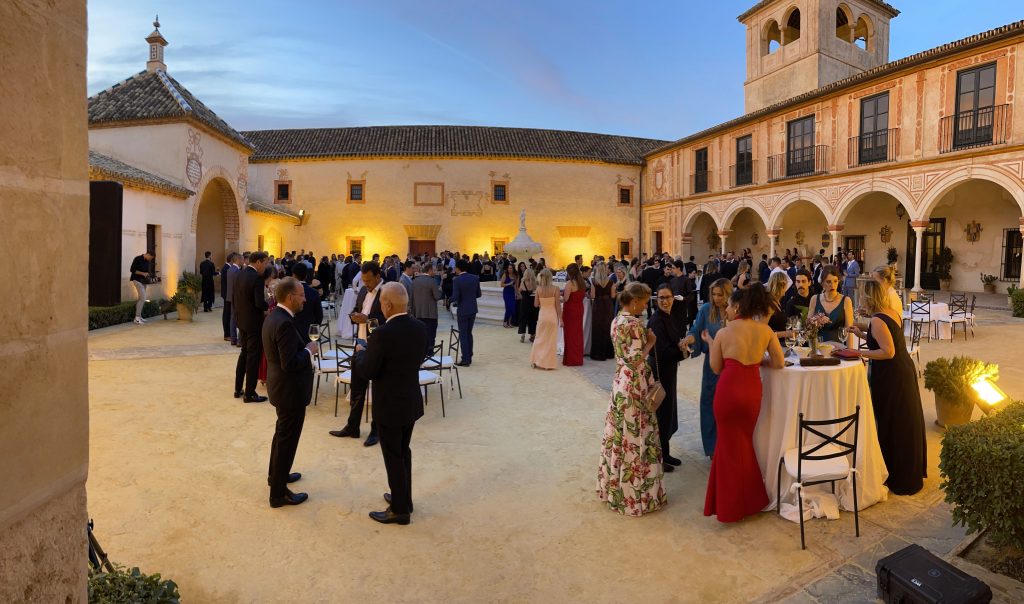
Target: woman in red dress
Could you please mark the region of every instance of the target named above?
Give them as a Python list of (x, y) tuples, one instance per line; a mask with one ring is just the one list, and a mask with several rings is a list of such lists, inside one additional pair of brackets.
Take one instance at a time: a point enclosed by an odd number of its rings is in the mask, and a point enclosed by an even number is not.
[(583, 299), (586, 294), (587, 289), (579, 267), (576, 263), (571, 263), (566, 268), (567, 281), (563, 293), (563, 303), (562, 316), (564, 341), (563, 364), (567, 366), (583, 366), (584, 343), (583, 332), (583, 319), (584, 312)]
[[(735, 522), (761, 511), (769, 502), (760, 468), (753, 445), (753, 434), (760, 411), (762, 394), (760, 368), (762, 364), (777, 370), (784, 366), (784, 356), (778, 339), (765, 321), (770, 315), (770, 297), (763, 286), (755, 285), (733, 291), (727, 312), (730, 321), (713, 339), (705, 332), (701, 335), (709, 345), (711, 369), (719, 375), (713, 406), (717, 429), (717, 444), (713, 455), (705, 502), (704, 516), (717, 515), (719, 522)], [(770, 358), (763, 358), (766, 350)]]

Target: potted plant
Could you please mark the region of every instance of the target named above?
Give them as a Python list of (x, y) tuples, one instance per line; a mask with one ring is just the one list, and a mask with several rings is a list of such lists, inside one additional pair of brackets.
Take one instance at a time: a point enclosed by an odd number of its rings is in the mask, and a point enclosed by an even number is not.
[(972, 412), (977, 399), (972, 385), (980, 380), (996, 381), (998, 377), (998, 365), (987, 363), (965, 356), (958, 356), (951, 359), (940, 358), (926, 364), (924, 374), (925, 388), (934, 392), (937, 418), (936, 423), (944, 427), (966, 424), (970, 422)]
[(950, 288), (952, 278), (951, 271), (954, 260), (954, 256), (952, 250), (948, 247), (943, 247), (940, 251), (935, 261), (935, 269), (940, 281), (940, 289), (947, 292)]
[(887, 250), (887, 263), (895, 269), (899, 258), (898, 252), (895, 246), (890, 246)]
[(1015, 285), (1011, 284), (1007, 286), (1007, 290), (1008, 298), (1007, 296), (1008, 305), (1012, 310), (1013, 304), (1014, 293), (1019, 289)]
[(200, 302), (201, 282), (201, 278), (197, 274), (185, 271), (182, 275), (178, 282), (176, 292), (170, 302), (176, 306), (179, 321), (186, 321), (191, 322), (194, 315), (198, 310)]
[(983, 285), (984, 293), (995, 293), (995, 289), (997, 280), (998, 280), (997, 276), (983, 273), (980, 274), (980, 279)]

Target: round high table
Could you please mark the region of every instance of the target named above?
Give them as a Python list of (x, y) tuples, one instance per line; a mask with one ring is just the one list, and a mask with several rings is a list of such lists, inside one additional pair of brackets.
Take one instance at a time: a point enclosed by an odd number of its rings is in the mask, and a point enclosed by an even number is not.
[[(753, 442), (770, 502), (764, 511), (775, 510), (776, 481), (779, 474), (779, 462), (786, 450), (797, 447), (799, 435), (798, 420), (802, 411), (805, 420), (827, 420), (852, 415), (859, 404), (860, 412), (857, 441), (857, 470), (858, 504), (863, 509), (887, 498), (888, 488), (883, 486), (888, 474), (880, 449), (865, 366), (858, 361), (843, 361), (840, 365), (820, 367), (802, 367), (797, 364), (780, 370), (761, 368), (762, 404), (755, 430)], [(844, 480), (836, 482), (836, 492), (841, 508), (850, 511), (854, 509), (852, 483)], [(783, 502), (796, 504), (796, 495), (788, 492), (793, 481), (783, 467), (781, 489)], [(822, 441), (809, 434), (804, 446)], [(828, 483), (809, 488), (829, 491)], [(835, 431), (820, 430), (829, 434)]]

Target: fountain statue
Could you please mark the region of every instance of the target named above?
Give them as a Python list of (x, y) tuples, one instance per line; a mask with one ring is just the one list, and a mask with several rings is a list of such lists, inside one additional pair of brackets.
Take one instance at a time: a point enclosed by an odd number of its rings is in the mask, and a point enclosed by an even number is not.
[(515, 238), (504, 246), (504, 251), (520, 260), (524, 260), (538, 254), (543, 252), (542, 246), (536, 242), (527, 234), (526, 223), (526, 214), (525, 209), (522, 209), (520, 215), (520, 227), (519, 232)]

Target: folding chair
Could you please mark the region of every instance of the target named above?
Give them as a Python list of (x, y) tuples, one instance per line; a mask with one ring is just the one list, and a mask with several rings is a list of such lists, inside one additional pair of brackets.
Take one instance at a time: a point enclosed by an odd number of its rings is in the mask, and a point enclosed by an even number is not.
[(421, 366), (418, 377), (420, 386), (424, 388), (424, 403), (427, 404), (428, 400), (428, 386), (437, 384), (441, 395), (442, 411), (442, 417), (446, 417), (444, 395), (444, 384), (441, 372), (442, 367), (440, 361), (435, 359), (439, 359), (443, 350), (443, 343), (436, 345), (432, 354)]
[[(457, 367), (455, 364), (457, 360), (457, 341), (456, 344), (455, 355), (451, 354), (451, 346), (449, 346), (449, 355), (443, 355), (443, 338), (440, 343), (436, 344), (431, 356), (427, 357), (421, 365), (421, 369), (437, 370), (443, 377), (446, 370), (448, 374), (449, 391), (454, 391), (455, 387), (455, 380), (454, 376), (457, 371)], [(459, 383), (459, 393), (460, 399), (462, 398), (461, 387), (461, 383)]]
[(449, 372), (454, 371), (455, 379), (458, 385), (460, 399), (462, 398), (461, 383), (458, 367), (456, 363), (459, 358), (460, 346), (460, 332), (453, 326), (450, 331), (448, 350), (448, 356), (451, 360), (451, 366), (446, 368)]
[[(797, 492), (802, 550), (806, 549), (802, 499), (802, 488), (819, 484), (830, 483), (834, 495), (836, 481), (852, 478), (856, 535), (859, 539), (859, 511), (856, 470), (857, 443), (860, 405), (854, 413), (845, 417), (829, 420), (805, 420), (803, 412), (798, 415), (798, 447), (787, 450), (779, 461), (777, 484), (777, 513), (780, 513), (782, 468), (795, 481), (791, 488)], [(817, 443), (805, 446), (805, 437), (808, 433), (823, 440)], [(852, 440), (845, 441), (840, 438), (852, 428)], [(835, 432), (832, 436), (821, 431), (828, 427), (835, 427)], [(852, 461), (847, 458), (852, 455)]]
[(911, 306), (909, 318), (912, 323), (920, 323), (928, 325), (928, 341), (931, 342), (931, 334), (934, 327), (931, 316), (931, 304), (929, 300), (919, 300), (911, 301)]
[(949, 317), (938, 318), (937, 323), (941, 324), (949, 324), (951, 332), (951, 344), (955, 337), (956, 326), (959, 325), (963, 326), (965, 341), (967, 340), (968, 316), (966, 293), (960, 297), (951, 297)]
[(913, 323), (911, 326), (911, 344), (908, 349), (908, 353), (915, 362), (919, 379), (922, 374), (922, 369), (920, 355), (920, 342), (922, 331), (922, 323)]

